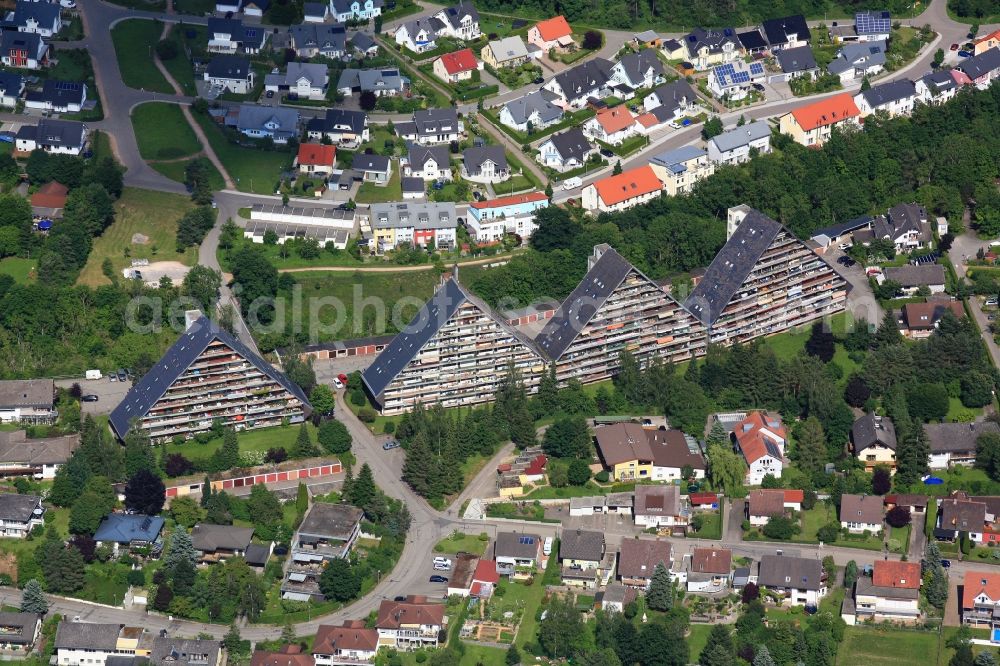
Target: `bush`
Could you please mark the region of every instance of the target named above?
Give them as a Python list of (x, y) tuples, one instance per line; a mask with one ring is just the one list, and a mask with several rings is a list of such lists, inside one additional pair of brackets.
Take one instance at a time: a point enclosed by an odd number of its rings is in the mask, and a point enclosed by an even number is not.
[(895, 528), (901, 528), (911, 523), (911, 514), (905, 507), (897, 506), (886, 513), (886, 522), (891, 526)]
[(803, 499), (801, 505), (804, 510), (810, 510), (815, 507), (817, 500), (817, 495), (815, 491), (810, 490), (806, 490), (803, 495)]
[(824, 543), (829, 544), (836, 542), (839, 535), (840, 529), (839, 523), (832, 522), (821, 527), (817, 532), (817, 538)]
[(594, 480), (600, 483), (607, 483), (611, 476), (606, 469), (602, 469), (601, 471), (594, 475)]
[(376, 420), (377, 414), (375, 410), (369, 407), (362, 407), (358, 412), (358, 418), (363, 422), (368, 423), (372, 423)]
[(383, 427), (383, 433), (387, 434), (391, 434), (395, 432), (395, 421), (386, 421)]
[(762, 529), (763, 534), (770, 539), (781, 540), (788, 540), (797, 533), (799, 529), (797, 524), (791, 519), (785, 516), (771, 517), (768, 522)]

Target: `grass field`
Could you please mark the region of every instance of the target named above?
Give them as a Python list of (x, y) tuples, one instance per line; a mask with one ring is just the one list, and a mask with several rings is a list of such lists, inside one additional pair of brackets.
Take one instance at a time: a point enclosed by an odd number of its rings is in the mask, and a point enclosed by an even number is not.
[[(438, 282), (437, 271), (430, 271), (363, 273), (335, 273), (307, 272), (293, 274), (302, 289), (302, 330), (310, 330), (313, 315), (320, 326), (316, 327), (319, 341), (349, 339), (398, 331), (406, 325), (433, 292)], [(313, 298), (326, 300), (321, 303)]]
[[(289, 449), (293, 446), (301, 426), (295, 425), (251, 430), (238, 433), (239, 448), (241, 452), (254, 451), (265, 451), (270, 448), (279, 447)], [(222, 444), (222, 438), (216, 438), (204, 444), (191, 440), (180, 445), (167, 444), (167, 453), (180, 453), (189, 459), (194, 460), (210, 458)], [(306, 424), (315, 443), (316, 428), (310, 424)]]
[(836, 664), (841, 665), (865, 664), (869, 666), (888, 666), (935, 663), (932, 658), (937, 656), (939, 645), (938, 633), (907, 631), (881, 631), (860, 627), (847, 627), (843, 641), (839, 646)]
[[(120, 275), (122, 269), (130, 265), (130, 259), (145, 258), (154, 261), (178, 261), (189, 266), (194, 265), (197, 258), (197, 248), (190, 248), (183, 254), (175, 253), (176, 221), (194, 207), (188, 198), (180, 195), (130, 188), (126, 188), (121, 198), (116, 204), (116, 220), (100, 237), (96, 238), (87, 262), (79, 278), (79, 283), (90, 286), (98, 286), (109, 282), (102, 272), (102, 265), (105, 258), (110, 258), (116, 274)], [(136, 244), (131, 241), (137, 232), (148, 237), (148, 243)], [(127, 248), (130, 256), (124, 256)]]
[(201, 151), (202, 148), (194, 132), (186, 120), (179, 105), (163, 102), (149, 102), (140, 105), (133, 109), (131, 118), (141, 156), (146, 160), (169, 160), (191, 156)]
[(112, 37), (123, 82), (131, 88), (173, 94), (173, 89), (154, 64), (152, 50), (159, 41), (164, 27), (160, 22), (138, 19), (130, 19), (117, 24), (112, 30)]
[(480, 539), (480, 535), (474, 535), (459, 533), (448, 536), (435, 545), (434, 551), (438, 553), (443, 553), (454, 554), (460, 552), (466, 552), (481, 555), (484, 551), (488, 541)]
[(278, 150), (270, 151), (246, 147), (230, 143), (220, 129), (205, 115), (195, 113), (194, 117), (205, 133), (213, 149), (230, 175), (235, 179), (239, 190), (261, 194), (273, 194), (281, 172), (290, 167), (293, 157), (290, 152)]
[(689, 634), (687, 638), (689, 649), (689, 662), (696, 663), (701, 652), (707, 643), (708, 638), (712, 628), (711, 624), (691, 624), (689, 627)]
[[(197, 92), (195, 82), (193, 65), (187, 53), (195, 53), (202, 48), (207, 41), (206, 30), (205, 26), (187, 24), (182, 27), (173, 26), (167, 38), (176, 42), (178, 46), (178, 56), (172, 59), (162, 61), (165, 68), (171, 76), (181, 87), (185, 94), (194, 96)], [(214, 10), (214, 2), (209, 4), (210, 10)]]
[(25, 284), (31, 279), (30, 273), (36, 268), (36, 263), (34, 259), (30, 259), (14, 257), (8, 257), (0, 260), (0, 275), (10, 275), (18, 283)]
[(399, 165), (397, 161), (393, 166), (392, 174), (388, 183), (384, 186), (380, 186), (370, 182), (364, 182), (360, 187), (357, 196), (357, 203), (364, 203), (389, 202), (402, 201), (401, 178)]
[[(190, 160), (177, 160), (179, 161), (155, 162), (150, 162), (150, 166), (157, 171), (168, 178), (180, 183), (186, 183), (185, 168)], [(210, 190), (215, 191), (225, 189), (225, 183), (223, 178), (213, 164), (209, 163), (209, 174)]]

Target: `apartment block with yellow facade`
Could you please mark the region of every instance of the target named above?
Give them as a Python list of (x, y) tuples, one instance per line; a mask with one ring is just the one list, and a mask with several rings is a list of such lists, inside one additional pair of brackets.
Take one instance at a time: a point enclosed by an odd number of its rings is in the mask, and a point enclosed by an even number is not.
[(663, 184), (664, 191), (671, 196), (690, 192), (697, 182), (713, 174), (715, 167), (714, 163), (710, 160), (706, 151), (692, 146), (686, 146), (662, 153), (652, 158), (649, 164), (658, 178)]

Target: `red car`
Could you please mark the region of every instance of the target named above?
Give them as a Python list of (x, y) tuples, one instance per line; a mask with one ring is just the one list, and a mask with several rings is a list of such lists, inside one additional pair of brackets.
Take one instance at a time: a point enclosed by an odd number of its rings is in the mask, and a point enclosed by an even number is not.
[(346, 386), (348, 383), (348, 377), (344, 374), (340, 374), (336, 377), (342, 382), (342, 384)]
[(959, 48), (959, 44), (955, 43), (953, 43), (952, 45), (951, 43), (950, 50), (953, 51), (957, 51)]

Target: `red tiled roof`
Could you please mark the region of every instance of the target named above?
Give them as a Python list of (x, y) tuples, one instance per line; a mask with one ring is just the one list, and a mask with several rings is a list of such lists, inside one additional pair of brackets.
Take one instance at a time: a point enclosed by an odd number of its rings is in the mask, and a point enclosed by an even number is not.
[(530, 476), (536, 476), (541, 474), (545, 471), (547, 463), (547, 457), (543, 454), (538, 454), (524, 470), (523, 473)]
[(662, 183), (649, 165), (645, 165), (596, 181), (594, 185), (598, 195), (605, 205), (610, 206), (634, 198), (649, 194), (662, 189)]
[(905, 589), (919, 589), (921, 582), (921, 567), (919, 562), (883, 561), (874, 561), (873, 582), (875, 586)]
[(255, 651), (251, 658), (250, 666), (314, 666), (314, 657), (310, 654), (302, 654), (298, 645), (288, 645), (278, 652)]
[(732, 562), (732, 551), (727, 549), (707, 548), (695, 548), (692, 555), (691, 566), (691, 571), (699, 573), (720, 574), (726, 574), (730, 573)]
[(299, 165), (317, 165), (332, 166), (335, 162), (336, 154), (336, 150), (335, 146), (315, 143), (304, 143), (299, 145), (298, 158)]
[(542, 39), (546, 41), (554, 41), (572, 34), (571, 28), (564, 16), (561, 15), (539, 22), (536, 26)]
[[(764, 435), (761, 431), (765, 428), (782, 439), (782, 448), (787, 440), (787, 433), (778, 415), (756, 411), (751, 413), (742, 421), (737, 423), (733, 431), (748, 464), (751, 464), (768, 453)], [(773, 437), (766, 437), (773, 442)]]
[(985, 36), (978, 39), (974, 40), (974, 44), (976, 45), (992, 40), (1000, 40), (1000, 29), (999, 29)]
[(985, 593), (988, 598), (995, 602), (1000, 600), (1000, 574), (996, 573), (979, 571), (966, 571), (963, 582), (964, 588), (962, 602), (963, 608), (970, 609), (974, 607), (974, 599), (982, 593)]
[(785, 489), (784, 492), (784, 503), (801, 503), (804, 498), (804, 490)]
[(689, 496), (689, 501), (691, 505), (710, 505), (718, 502), (718, 495), (713, 493), (703, 492), (705, 493), (691, 493)]
[(635, 118), (627, 107), (623, 104), (613, 108), (604, 109), (598, 112), (596, 118), (598, 122), (607, 134), (611, 134), (626, 129), (635, 123)]
[(779, 489), (758, 489), (750, 491), (748, 498), (749, 515), (754, 516), (765, 516), (770, 517), (784, 515), (784, 510), (785, 496), (783, 491)]
[(659, 119), (652, 113), (643, 113), (636, 118), (636, 120), (639, 124), (648, 129), (654, 127), (660, 123)]
[(355, 621), (345, 621), (343, 626), (319, 625), (312, 649), (312, 654), (335, 654), (337, 649), (376, 651), (378, 646), (378, 635), (377, 630), (365, 627), (365, 621), (353, 620)]
[(499, 582), (499, 576), (496, 570), (496, 561), (491, 559), (480, 558), (473, 574), (473, 581), (495, 584)]
[(929, 330), (935, 328), (935, 324), (943, 317), (945, 312), (950, 310), (956, 318), (963, 319), (965, 315), (963, 304), (959, 301), (939, 302), (932, 301), (925, 303), (908, 303), (903, 306), (903, 318), (908, 328), (912, 330)]
[(445, 606), (441, 603), (428, 602), (424, 596), (409, 596), (405, 602), (398, 602), (384, 599), (379, 606), (376, 628), (383, 629), (398, 629), (402, 626), (411, 625), (441, 625), (443, 621)]
[(791, 112), (796, 121), (803, 130), (809, 131), (822, 126), (831, 125), (849, 118), (860, 116), (860, 112), (851, 95), (846, 93), (842, 93), (808, 104), (798, 107)]
[(63, 208), (66, 202), (68, 190), (66, 186), (53, 180), (41, 186), (31, 197), (30, 202), (32, 206), (44, 208)]
[(474, 54), (471, 49), (467, 48), (462, 50), (442, 55), (440, 59), (445, 69), (448, 74), (457, 74), (466, 71), (471, 71), (477, 69), (478, 65)]
[(470, 207), (477, 209), (497, 208), (506, 206), (545, 200), (547, 199), (546, 195), (542, 192), (531, 192), (524, 194), (520, 194), (484, 201), (479, 201), (470, 203)]

